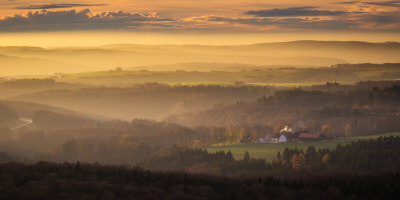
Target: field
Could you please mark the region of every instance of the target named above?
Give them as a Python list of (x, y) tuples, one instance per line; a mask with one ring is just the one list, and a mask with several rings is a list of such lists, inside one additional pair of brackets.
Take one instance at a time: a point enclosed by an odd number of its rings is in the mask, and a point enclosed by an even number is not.
[(309, 146), (313, 146), (317, 149), (322, 148), (327, 148), (334, 149), (338, 143), (343, 145), (351, 143), (353, 141), (372, 139), (380, 137), (389, 136), (393, 135), (394, 136), (400, 136), (400, 132), (395, 133), (389, 133), (376, 135), (366, 136), (350, 137), (334, 139), (325, 141), (317, 142), (288, 143), (265, 144), (255, 143), (240, 144), (236, 144), (221, 146), (212, 146), (206, 147), (207, 151), (210, 152), (222, 151), (223, 150), (226, 152), (231, 151), (235, 159), (243, 159), (245, 151), (248, 151), (251, 157), (258, 158), (264, 158), (267, 162), (271, 162), (276, 156), (278, 151), (282, 152), (286, 147), (291, 148), (296, 148), (306, 150)]

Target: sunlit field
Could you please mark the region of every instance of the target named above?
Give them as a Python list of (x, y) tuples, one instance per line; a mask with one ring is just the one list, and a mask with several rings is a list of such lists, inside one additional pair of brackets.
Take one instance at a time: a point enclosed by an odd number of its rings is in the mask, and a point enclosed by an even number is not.
[(336, 139), (332, 139), (318, 142), (305, 142), (297, 143), (299, 142), (277, 143), (266, 144), (254, 143), (248, 143), (227, 145), (223, 146), (223, 145), (216, 146), (216, 145), (206, 147), (208, 152), (225, 151), (231, 151), (235, 159), (243, 159), (246, 150), (248, 151), (251, 157), (258, 158), (263, 158), (268, 162), (272, 162), (276, 157), (279, 150), (281, 154), (285, 148), (295, 148), (306, 150), (309, 146), (313, 146), (317, 149), (327, 148), (331, 149), (335, 148), (337, 144), (345, 145), (358, 140), (364, 140), (375, 139), (379, 137), (400, 136), (400, 131), (395, 133), (388, 133), (368, 136), (346, 137), (341, 137)]

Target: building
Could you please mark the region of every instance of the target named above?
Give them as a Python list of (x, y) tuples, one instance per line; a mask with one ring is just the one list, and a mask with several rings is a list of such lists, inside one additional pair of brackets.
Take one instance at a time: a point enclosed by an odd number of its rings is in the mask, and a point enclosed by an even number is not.
[(287, 142), (287, 140), (285, 136), (283, 135), (282, 134), (279, 138), (279, 142), (282, 143)]
[(271, 134), (267, 134), (264, 138), (265, 141), (271, 141), (272, 137), (271, 138)]
[(317, 133), (300, 133), (298, 138), (299, 138), (300, 141), (319, 141), (324, 139), (322, 135), (323, 134)]

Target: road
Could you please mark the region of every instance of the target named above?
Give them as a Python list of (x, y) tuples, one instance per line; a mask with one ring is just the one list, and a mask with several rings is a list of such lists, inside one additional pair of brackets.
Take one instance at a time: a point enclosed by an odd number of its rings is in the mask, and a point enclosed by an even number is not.
[(25, 122), (26, 123), (13, 127), (9, 129), (13, 130), (18, 129), (22, 127), (26, 126), (33, 123), (34, 122), (30, 119), (20, 119), (20, 120)]

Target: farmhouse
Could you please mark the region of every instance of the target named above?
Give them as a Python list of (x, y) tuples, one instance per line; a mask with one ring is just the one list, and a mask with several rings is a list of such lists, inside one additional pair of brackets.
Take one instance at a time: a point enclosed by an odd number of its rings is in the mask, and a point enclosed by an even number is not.
[(323, 139), (324, 139), (322, 134), (318, 133), (300, 133), (298, 138), (299, 138), (300, 141), (319, 141)]
[(279, 138), (279, 141), (280, 143), (287, 142), (287, 140), (285, 136), (283, 135), (282, 134)]

